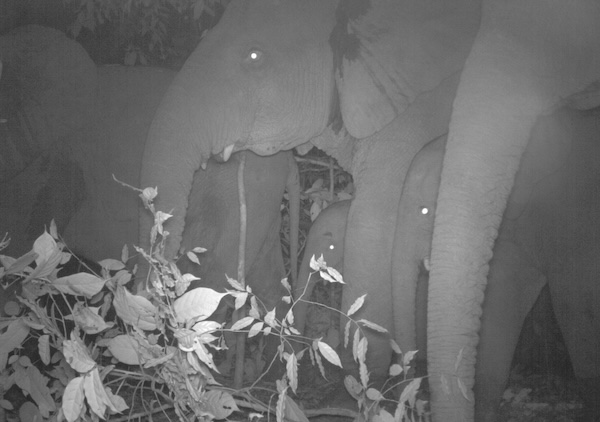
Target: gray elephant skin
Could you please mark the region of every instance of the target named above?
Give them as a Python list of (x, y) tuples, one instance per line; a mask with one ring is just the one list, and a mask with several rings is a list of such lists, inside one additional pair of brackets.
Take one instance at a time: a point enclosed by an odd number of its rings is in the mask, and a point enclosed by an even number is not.
[[(81, 48), (56, 31), (38, 27), (28, 27), (29, 39), (19, 35), (8, 42), (0, 37), (4, 69), (9, 69), (8, 75), (31, 89), (22, 96), (38, 106), (32, 111), (27, 102), (5, 108), (10, 114), (2, 128), (5, 141), (32, 139), (44, 147), (30, 148), (32, 158), (28, 161), (21, 155), (8, 156), (11, 167), (5, 167), (7, 176), (0, 185), (2, 200), (1, 233), (9, 232), (12, 239), (9, 248), (2, 252), (17, 257), (31, 248), (33, 241), (54, 218), (68, 246), (76, 253), (94, 260), (120, 257), (123, 246), (137, 243), (140, 200), (136, 192), (116, 182), (112, 176), (132, 186), (138, 186), (142, 155), (148, 129), (160, 100), (175, 76), (173, 71), (155, 68), (111, 66), (95, 67)], [(271, 157), (261, 157), (247, 152), (244, 177), (249, 225), (246, 246), (246, 279), (269, 308), (274, 307), (285, 292), (279, 280), (286, 276), (279, 237), (281, 224), (280, 205), (286, 187), (290, 192), (291, 226), (297, 227), (299, 192), (297, 169), (291, 151)], [(234, 161), (223, 164), (210, 160), (206, 170), (196, 173), (183, 245), (188, 249), (199, 245), (209, 250), (200, 256), (201, 267), (189, 263), (182, 265), (202, 279), (201, 284), (222, 289), (226, 285), (225, 273), (237, 278), (237, 257), (239, 245), (238, 167)], [(28, 137), (15, 130), (23, 120), (12, 116), (35, 115), (29, 122), (53, 123), (63, 106), (83, 107), (83, 100), (90, 101), (86, 108), (92, 119), (74, 119), (60, 123), (67, 128), (49, 140), (35, 137), (38, 129), (43, 133), (52, 133), (32, 123), (26, 128), (35, 130)], [(51, 79), (54, 74), (92, 83), (84, 98), (78, 89), (71, 92)], [(26, 63), (37, 63), (38, 77), (48, 79), (47, 91), (38, 92), (18, 78), (33, 73)], [(60, 56), (72, 59), (61, 64), (48, 59), (44, 49), (33, 48), (48, 39), (48, 33), (54, 36), (49, 43), (50, 50)], [(92, 66), (74, 65), (71, 49), (83, 54), (77, 60)], [(12, 49), (24, 40), (27, 44), (16, 53)], [(23, 73), (14, 74), (9, 70), (19, 68)], [(19, 169), (11, 163), (24, 163)], [(14, 64), (10, 57), (19, 57)], [(292, 244), (295, 238), (291, 227)]]
[[(468, 1), (437, 2), (383, 1), (358, 2), (330, 0), (233, 1), (229, 5), (221, 20), (201, 41), (164, 97), (150, 131), (144, 155), (141, 179), (143, 185), (156, 185), (169, 195), (160, 199), (158, 209), (174, 208), (175, 216), (168, 229), (174, 234), (167, 253), (172, 255), (178, 250), (194, 173), (214, 154), (227, 159), (233, 151), (248, 149), (262, 155), (297, 147), (303, 150), (315, 144), (337, 159), (354, 177), (357, 192), (349, 211), (344, 251), (344, 275), (348, 284), (343, 300), (344, 309), (364, 292), (377, 307), (366, 305), (360, 316), (393, 330), (391, 284), (394, 237), (400, 193), (410, 161), (426, 143), (449, 131), (449, 139), (443, 165), (432, 247), (428, 315), (428, 360), (434, 421), (469, 421), (474, 419), (472, 392), (483, 292), (496, 235), (523, 151), (537, 117), (567, 98), (583, 109), (599, 104), (593, 84), (600, 77), (600, 4), (593, 0), (566, 3), (528, 0), (522, 2)], [(390, 357), (385, 336), (371, 334), (368, 361), (372, 375), (385, 375)], [(373, 280), (367, 291), (355, 291), (353, 286), (360, 278)], [(463, 357), (455, 370), (458, 354)]]
[[(543, 286), (548, 284), (557, 318), (568, 348), (576, 375), (582, 382), (582, 393), (589, 415), (597, 414), (596, 397), (600, 380), (599, 334), (600, 291), (595, 280), (600, 266), (593, 257), (600, 254), (600, 229), (594, 221), (600, 210), (600, 168), (596, 165), (600, 155), (600, 110), (585, 114), (567, 110), (562, 110), (539, 122), (535, 128), (506, 210), (491, 260), (480, 334), (475, 391), (478, 415), (487, 420), (493, 417), (507, 381), (515, 347), (525, 318), (533, 306)], [(418, 358), (426, 353), (426, 313), (427, 271), (425, 262), (430, 256), (435, 211), (446, 138), (442, 137), (427, 144), (415, 157), (408, 172), (399, 204), (398, 232), (403, 240), (395, 247), (394, 266), (402, 278), (395, 280), (392, 286), (396, 300), (394, 310), (395, 338), (404, 351), (419, 350)], [(323, 256), (328, 265), (341, 270), (343, 262), (343, 247), (350, 201), (340, 201), (325, 209), (313, 223), (308, 235), (295, 291), (297, 297), (310, 298), (315, 280), (309, 265), (311, 256)], [(296, 326), (302, 334), (305, 329), (308, 305), (299, 301), (294, 307)]]
[[(524, 320), (536, 301), (543, 286), (548, 284), (555, 314), (569, 353), (575, 374), (582, 382), (581, 392), (585, 402), (588, 421), (600, 415), (597, 398), (600, 387), (600, 357), (597, 352), (600, 348), (600, 289), (596, 279), (600, 265), (597, 257), (600, 253), (600, 227), (595, 220), (600, 210), (600, 168), (597, 163), (600, 156), (600, 111), (583, 113), (564, 109), (538, 121), (532, 133), (532, 137), (524, 156), (496, 240), (485, 292), (476, 367), (475, 398), (477, 420), (493, 420), (508, 378), (511, 362)], [(425, 261), (430, 255), (435, 212), (446, 137), (431, 142), (415, 157), (405, 183), (399, 205), (398, 232), (403, 240), (396, 244), (394, 260), (396, 271), (402, 277), (393, 281), (395, 337), (403, 350), (421, 349), (418, 328), (424, 324), (415, 317), (415, 306), (420, 307), (417, 281)]]

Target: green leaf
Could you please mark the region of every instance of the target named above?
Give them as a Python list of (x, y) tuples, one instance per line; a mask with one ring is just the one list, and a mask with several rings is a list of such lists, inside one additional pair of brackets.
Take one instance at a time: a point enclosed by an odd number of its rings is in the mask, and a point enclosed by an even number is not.
[(347, 316), (350, 317), (360, 309), (364, 303), (366, 295), (367, 294), (365, 294), (356, 299), (354, 303), (351, 306), (347, 313)]
[(71, 334), (71, 340), (63, 340), (63, 353), (66, 360), (73, 369), (80, 373), (86, 373), (96, 366), (96, 364), (89, 354), (82, 340), (81, 341), (73, 331)]
[(389, 371), (389, 375), (393, 377), (398, 376), (403, 373), (403, 368), (401, 365), (397, 364), (394, 364), (390, 366)]
[(101, 266), (101, 267), (106, 269), (110, 271), (117, 271), (122, 270), (125, 268), (125, 264), (122, 262), (118, 260), (114, 259), (105, 259), (98, 262)]
[(4, 333), (0, 335), (0, 372), (4, 370), (6, 366), (8, 355), (11, 352), (16, 348), (22, 345), (22, 344), (29, 334), (30, 330), (25, 322), (23, 317), (14, 320), (9, 324), (7, 329)]
[(380, 409), (378, 414), (374, 415), (373, 420), (373, 422), (395, 422), (394, 417), (388, 412), (384, 409)]
[(255, 319), (251, 317), (247, 316), (239, 320), (232, 325), (231, 330), (236, 331), (242, 330), (243, 329), (250, 325)]
[(54, 287), (61, 292), (66, 294), (78, 296), (84, 296), (89, 299), (101, 291), (106, 281), (92, 274), (81, 272), (75, 274), (55, 279), (51, 282)]
[(403, 357), (403, 363), (405, 366), (409, 365), (418, 351), (414, 350), (416, 351), (410, 351), (406, 353)]
[(156, 329), (156, 320), (155, 316), (157, 311), (153, 304), (147, 299), (141, 296), (131, 294), (123, 286), (117, 286), (113, 303), (118, 316), (126, 323), (147, 331), (151, 331)]
[(38, 352), (42, 361), (45, 365), (49, 365), (50, 363), (50, 356), (49, 335), (47, 334), (43, 334), (38, 340)]
[(217, 420), (227, 419), (234, 411), (239, 411), (234, 399), (229, 392), (219, 390), (210, 390), (203, 395), (207, 405), (207, 411), (211, 413)]
[(381, 326), (370, 321), (363, 319), (361, 319), (356, 322), (360, 323), (366, 327), (381, 333), (388, 333), (388, 330)]
[(416, 399), (416, 396), (420, 387), (421, 382), (422, 378), (415, 378), (405, 387), (400, 396), (399, 403), (403, 404), (404, 403), (408, 403), (409, 407), (414, 407)]
[[(36, 403), (41, 414), (45, 418), (49, 418), (50, 414), (56, 410), (55, 402), (51, 395), (48, 386), (47, 388), (48, 378), (42, 375), (38, 369), (34, 366), (29, 366), (24, 372), (19, 371), (19, 377), (15, 372), (15, 382), (21, 389), (27, 392)], [(26, 380), (22, 378), (23, 376)]]
[(255, 336), (261, 332), (264, 326), (264, 322), (260, 321), (256, 323), (250, 328), (248, 335), (248, 338), (251, 338)]
[(184, 323), (193, 318), (197, 320), (204, 320), (214, 313), (218, 307), (221, 300), (228, 293), (220, 293), (208, 288), (198, 287), (187, 292), (177, 299), (174, 303), (174, 309), (177, 321), (180, 323)]
[(139, 354), (139, 345), (135, 339), (129, 335), (123, 334), (110, 339), (108, 343), (108, 349), (115, 358), (122, 363), (130, 365), (140, 365)]
[(292, 398), (286, 395), (284, 399), (285, 400), (284, 415), (284, 420), (292, 422), (310, 422), (306, 416)]
[(103, 318), (98, 315), (99, 307), (87, 307), (80, 303), (76, 303), (73, 310), (72, 318), (75, 322), (77, 326), (81, 328), (86, 334), (96, 334), (101, 332), (114, 326), (114, 322), (106, 323)]
[(83, 386), (84, 378), (80, 376), (71, 380), (66, 387), (63, 395), (62, 404), (62, 410), (68, 422), (73, 422), (77, 421), (83, 411), (84, 401), (84, 390)]
[(383, 396), (377, 389), (373, 388), (368, 388), (366, 392), (366, 395), (368, 399), (375, 401), (380, 401), (384, 398)]
[(328, 344), (322, 341), (318, 341), (318, 349), (325, 359), (334, 365), (338, 366), (338, 367), (342, 368), (342, 364), (338, 355)]
[(286, 372), (289, 382), (290, 387), (291, 387), (293, 392), (296, 393), (298, 382), (298, 364), (297, 357), (292, 353), (284, 353), (284, 357), (286, 360)]

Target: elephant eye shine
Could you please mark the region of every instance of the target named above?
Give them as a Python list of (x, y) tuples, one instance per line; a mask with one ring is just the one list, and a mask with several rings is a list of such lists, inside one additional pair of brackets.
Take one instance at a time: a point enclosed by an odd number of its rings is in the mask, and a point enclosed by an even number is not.
[(265, 54), (261, 51), (256, 49), (251, 49), (248, 53), (245, 60), (244, 61), (249, 64), (253, 64), (255, 65), (261, 63)]
[(421, 207), (420, 210), (421, 215), (428, 215), (430, 211), (428, 207)]
[(329, 249), (332, 250), (336, 249), (335, 248), (335, 246), (333, 245), (329, 245)]

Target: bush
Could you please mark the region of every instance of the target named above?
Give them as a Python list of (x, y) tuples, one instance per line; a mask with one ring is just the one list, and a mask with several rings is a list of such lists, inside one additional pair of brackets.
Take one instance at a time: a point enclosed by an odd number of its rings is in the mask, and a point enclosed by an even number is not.
[[(298, 383), (298, 362), (305, 350), (294, 352), (290, 340), (300, 335), (293, 325), (293, 302), (290, 296), (283, 297), (292, 306), (282, 321), (277, 320), (274, 309), (263, 313), (250, 289), (229, 278), (231, 289), (225, 294), (201, 287), (187, 290), (194, 277), (189, 274), (181, 274), (175, 264), (162, 257), (164, 241), (168, 234), (161, 226), (170, 216), (154, 209), (152, 201), (157, 192), (147, 188), (141, 195), (146, 206), (155, 216), (151, 251), (138, 250), (154, 271), (149, 288), (138, 295), (130, 292), (134, 270), (128, 270), (128, 250), (124, 249), (121, 259), (108, 259), (100, 262), (100, 275), (82, 272), (64, 276), (59, 271), (74, 258), (59, 239), (54, 224), (34, 242), (32, 251), (18, 259), (1, 256), (0, 278), (22, 285), (17, 298), (23, 310), (4, 320), (0, 328), (0, 386), (2, 393), (0, 408), (14, 410), (5, 393), (15, 386), (34, 401), (24, 401), (19, 409), (23, 420), (32, 420), (36, 417), (72, 422), (104, 419), (129, 409), (129, 405), (150, 392), (154, 402), (139, 411), (129, 410), (128, 419), (172, 409), (181, 421), (224, 419), (242, 406), (264, 412), (270, 411), (267, 405), (258, 401), (246, 390), (237, 391), (217, 384), (212, 374), (217, 370), (212, 353), (225, 348), (224, 333), (246, 331), (249, 337), (259, 335), (276, 335), (280, 340), (279, 357), (286, 362), (285, 374), (276, 384), (277, 405), (273, 411), (280, 422), (286, 419), (307, 421), (306, 417), (287, 392), (296, 392)], [(361, 413), (366, 417), (374, 415), (384, 421), (395, 419), (381, 405), (386, 402), (384, 394), (369, 386), (369, 375), (365, 363), (367, 343), (363, 328), (386, 331), (367, 321), (350, 319), (345, 328), (345, 344), (349, 343), (350, 327), (355, 326), (353, 353), (360, 367), (360, 382), (348, 376), (344, 385), (358, 402)], [(228, 330), (224, 324), (209, 319), (224, 296), (233, 296), (237, 310), (249, 304), (248, 315), (240, 319)], [(308, 352), (323, 374), (322, 358), (337, 366), (342, 366), (337, 353), (320, 338), (308, 342)], [(408, 420), (405, 402), (411, 407), (421, 406), (415, 399), (420, 380), (411, 381), (402, 393), (395, 412), (396, 420)], [(312, 268), (330, 282), (343, 282), (341, 275), (320, 259), (312, 259)], [(412, 354), (407, 352), (401, 363), (391, 367), (391, 376), (402, 376), (401, 383), (405, 383)], [(351, 317), (364, 303), (363, 296), (352, 305), (346, 316)], [(187, 254), (192, 259), (203, 250), (196, 249)], [(283, 280), (289, 292), (291, 287)]]

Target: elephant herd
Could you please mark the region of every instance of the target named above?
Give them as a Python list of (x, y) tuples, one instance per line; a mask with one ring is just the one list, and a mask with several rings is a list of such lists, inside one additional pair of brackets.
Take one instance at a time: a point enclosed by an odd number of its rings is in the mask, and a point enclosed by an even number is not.
[[(247, 281), (263, 289), (268, 305), (282, 292), (278, 280), (285, 275), (278, 236), (282, 191), (297, 192), (297, 173), (290, 149), (304, 152), (317, 145), (353, 174), (356, 191), (353, 200), (324, 211), (309, 237), (306, 254), (324, 252), (337, 261), (346, 281), (342, 302), (343, 310), (367, 292), (366, 304), (358, 316), (387, 328), (403, 351), (416, 349), (418, 336), (426, 346), (433, 421), (493, 420), (522, 322), (544, 284), (549, 284), (553, 306), (576, 372), (593, 388), (600, 375), (600, 286), (595, 280), (599, 231), (595, 220), (600, 202), (597, 167), (600, 94), (600, 4), (594, 0), (449, 1), (445, 2), (317, 0), (232, 0), (219, 23), (209, 31), (178, 73), (155, 69), (95, 68), (75, 46), (63, 59), (42, 58), (52, 66), (31, 66), (37, 72), (63, 65), (86, 74), (81, 84), (73, 83), (79, 100), (70, 102), (57, 97), (70, 87), (54, 76), (37, 75), (32, 95), (41, 92), (44, 101), (22, 102), (8, 108), (15, 120), (0, 130), (22, 133), (2, 138), (1, 231), (16, 228), (26, 235), (40, 228), (39, 209), (59, 214), (67, 243), (94, 260), (118, 253), (123, 242), (148, 247), (152, 217), (138, 209), (136, 196), (111, 179), (111, 175), (133, 186), (158, 186), (157, 209), (172, 213), (165, 255), (175, 259), (183, 247), (204, 246), (211, 250), (197, 271), (208, 280), (236, 272), (238, 233), (236, 157), (245, 153), (248, 214)], [(26, 63), (35, 50), (19, 47), (20, 40), (32, 40), (39, 27), (27, 27), (0, 41), (3, 70), (2, 80), (17, 77), (11, 62)], [(392, 355), (386, 334), (366, 332), (369, 342), (367, 365), (373, 377), (386, 375)], [(429, 259), (425, 306), (416, 299), (423, 258)], [(600, 401), (591, 399), (587, 408), (589, 419), (600, 419)], [(53, 118), (39, 118), (39, 105), (52, 108)], [(300, 269), (300, 287), (307, 281), (304, 262)], [(25, 148), (13, 142), (25, 136)], [(21, 51), (11, 57), (4, 49)], [(297, 309), (301, 325), (305, 314)]]

